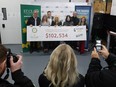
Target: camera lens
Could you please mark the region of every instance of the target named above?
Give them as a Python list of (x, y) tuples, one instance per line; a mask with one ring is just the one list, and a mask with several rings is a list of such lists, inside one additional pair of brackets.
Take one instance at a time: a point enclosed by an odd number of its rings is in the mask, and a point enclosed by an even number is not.
[(15, 55), (17, 54), (13, 54), (9, 48), (7, 51), (7, 59), (6, 64), (7, 62), (7, 67), (10, 68), (10, 59), (12, 55), (13, 57), (13, 62), (17, 62), (18, 60), (17, 56)]

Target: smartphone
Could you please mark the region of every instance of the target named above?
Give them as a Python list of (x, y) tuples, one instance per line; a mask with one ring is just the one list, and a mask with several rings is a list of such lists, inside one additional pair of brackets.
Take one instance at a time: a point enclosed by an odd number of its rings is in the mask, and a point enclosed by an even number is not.
[(97, 52), (98, 51), (102, 49), (101, 40), (96, 40), (96, 46), (95, 44), (96, 47)]

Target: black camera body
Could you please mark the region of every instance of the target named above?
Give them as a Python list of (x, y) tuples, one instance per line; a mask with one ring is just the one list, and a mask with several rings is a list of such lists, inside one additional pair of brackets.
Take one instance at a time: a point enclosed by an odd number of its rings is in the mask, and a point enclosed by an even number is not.
[(10, 59), (12, 55), (13, 57), (13, 62), (17, 62), (18, 60), (17, 56), (15, 55), (18, 55), (13, 53), (12, 54), (11, 49), (8, 48), (7, 51), (7, 61), (6, 62), (7, 68), (10, 68)]

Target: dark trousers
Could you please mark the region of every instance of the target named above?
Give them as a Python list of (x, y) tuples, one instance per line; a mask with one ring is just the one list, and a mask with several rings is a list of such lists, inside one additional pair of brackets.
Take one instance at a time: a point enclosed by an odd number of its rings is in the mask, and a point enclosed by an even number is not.
[(30, 42), (30, 52), (37, 51), (38, 49), (38, 42)]
[(54, 49), (61, 43), (58, 41), (44, 41), (43, 44), (43, 48), (46, 49)]
[(54, 49), (61, 43), (59, 41), (50, 41), (50, 49)]
[(48, 41), (43, 41), (43, 49), (49, 49), (50, 42)]
[(69, 45), (74, 49), (76, 49), (77, 45), (77, 41), (65, 41), (65, 43)]
[(79, 46), (79, 50), (81, 54), (85, 52), (84, 47), (85, 49), (85, 41), (80, 41)]

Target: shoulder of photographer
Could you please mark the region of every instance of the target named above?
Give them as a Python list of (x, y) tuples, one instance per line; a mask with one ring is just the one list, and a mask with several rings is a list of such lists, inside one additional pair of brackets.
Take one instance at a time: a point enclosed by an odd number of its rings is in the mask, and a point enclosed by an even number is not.
[(11, 67), (10, 67), (12, 74), (11, 72), (12, 78), (15, 82), (14, 86), (15, 85), (19, 84), (21, 87), (34, 87), (34, 86), (32, 82), (28, 77), (24, 76), (24, 74), (21, 69), (22, 65), (22, 56), (21, 55), (17, 55), (18, 61), (14, 63), (13, 61), (13, 57), (11, 55), (10, 62)]
[(110, 52), (108, 56), (105, 60), (110, 67), (111, 68), (112, 67), (116, 67), (116, 55), (115, 55), (111, 53)]

